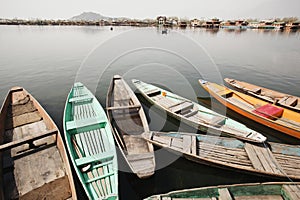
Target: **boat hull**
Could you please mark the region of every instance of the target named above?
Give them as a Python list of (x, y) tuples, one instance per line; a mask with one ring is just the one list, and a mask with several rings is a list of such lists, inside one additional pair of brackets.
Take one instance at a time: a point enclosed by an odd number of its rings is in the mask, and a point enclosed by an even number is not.
[[(198, 104), (170, 92), (157, 87), (150, 84), (144, 83), (138, 80), (133, 80), (133, 82), (144, 98), (159, 109), (166, 112), (166, 114), (190, 126), (203, 132), (207, 132), (213, 135), (219, 135), (238, 138), (242, 140), (260, 143), (265, 141), (267, 139), (263, 135), (255, 131), (250, 129), (244, 125), (240, 123), (225, 116), (221, 115)], [(172, 104), (173, 103), (181, 104), (183, 102), (187, 102), (191, 108), (189, 112), (195, 114), (190, 117), (186, 117), (186, 115), (171, 111), (171, 107), (177, 107), (175, 106), (171, 106), (169, 107), (160, 102), (160, 99), (156, 100), (148, 94), (145, 87), (149, 87), (151, 92), (153, 90), (161, 92), (160, 98), (164, 101), (169, 98), (173, 100)], [(213, 119), (222, 120), (217, 123), (216, 124)], [(222, 124), (217, 124), (220, 122)]]
[(0, 127), (1, 134), (0, 141), (1, 166), (4, 166), (5, 170), (1, 169), (1, 175), (0, 179), (1, 185), (1, 199), (13, 198), (30, 199), (38, 199), (42, 196), (51, 199), (69, 199), (67, 198), (77, 199), (76, 193), (71, 170), (65, 148), (59, 130), (54, 122), (48, 114), (34, 97), (27, 92), (24, 88), (18, 87), (14, 87), (9, 92), (5, 100), (1, 109), (0, 120), (1, 120)]
[(73, 166), (86, 194), (89, 199), (99, 199), (118, 200), (118, 171), (117, 156), (113, 136), (107, 119), (104, 111), (94, 95), (81, 83), (75, 83), (69, 94), (65, 105), (63, 126), (67, 145), (69, 153)]
[[(222, 104), (228, 108), (250, 119), (268, 127), (281, 132), (285, 134), (287, 134), (296, 138), (300, 139), (300, 128), (295, 129), (295, 128), (282, 124), (274, 123), (273, 119), (269, 119), (260, 115), (256, 114), (249, 110), (245, 110), (245, 109), (239, 107), (225, 98), (217, 94), (210, 89), (204, 84), (203, 85), (200, 81), (200, 85), (208, 92), (217, 100)], [(249, 98), (248, 102), (252, 102), (252, 97), (247, 97), (247, 95), (231, 90), (229, 90), (244, 98)], [(261, 104), (265, 105), (268, 103), (263, 103)], [(300, 123), (298, 122), (299, 123), (299, 127), (300, 127)], [(209, 84), (211, 83), (206, 83)]]
[(112, 127), (115, 140), (121, 152), (132, 172), (136, 174), (140, 178), (147, 178), (153, 175), (155, 170), (155, 162), (153, 144), (143, 138), (149, 136), (149, 126), (142, 106), (132, 90), (120, 75), (115, 75), (112, 79), (107, 95), (106, 108), (108, 118)]

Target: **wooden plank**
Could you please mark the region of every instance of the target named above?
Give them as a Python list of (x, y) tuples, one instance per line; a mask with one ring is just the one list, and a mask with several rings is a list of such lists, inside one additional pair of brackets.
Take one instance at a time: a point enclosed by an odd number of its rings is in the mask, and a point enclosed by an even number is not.
[(185, 102), (181, 102), (180, 104), (170, 107), (169, 108), (170, 111), (173, 112), (177, 113), (184, 110), (191, 109), (193, 108), (193, 103), (184, 101)]
[(0, 145), (0, 151), (4, 151), (21, 145), (32, 142), (32, 141), (40, 139), (51, 135), (59, 133), (57, 129), (52, 129), (52, 130), (32, 136), (27, 136), (21, 139)]
[(84, 128), (89, 126), (98, 125), (99, 125), (99, 129), (101, 125), (102, 126), (105, 126), (103, 125), (107, 123), (101, 119), (97, 118), (86, 118), (84, 119), (77, 120), (71, 121), (67, 121), (66, 124), (66, 128), (67, 130), (78, 129)]
[(221, 188), (219, 189), (218, 190), (219, 194), (219, 198), (217, 199), (222, 200), (232, 200), (232, 198), (230, 194), (228, 189), (226, 188)]
[(267, 172), (279, 174), (282, 174), (282, 172), (276, 167), (279, 166), (279, 165), (275, 158), (271, 157), (272, 153), (270, 151), (269, 152), (267, 147), (265, 147), (253, 145), (252, 147), (253, 147), (256, 152), (258, 157), (259, 157), (260, 161)]
[(154, 158), (154, 153), (152, 152), (148, 152), (150, 153), (144, 153), (138, 154), (128, 155), (126, 156), (128, 160), (129, 161), (133, 161), (146, 159), (150, 159)]
[(182, 150), (183, 148), (183, 144), (182, 139), (178, 138), (172, 138), (171, 143), (171, 147), (173, 147), (178, 148)]
[(27, 113), (10, 118), (9, 117), (6, 121), (6, 130), (21, 126), (35, 122), (42, 120), (42, 118), (39, 113), (40, 112), (37, 111), (33, 112)]
[(298, 185), (283, 185), (283, 189), (291, 198), (292, 199), (300, 199), (300, 186)]
[(264, 168), (261, 163), (254, 149), (252, 144), (248, 143), (246, 143), (244, 149), (245, 147), (245, 150), (249, 157), (250, 161), (251, 161), (254, 168), (261, 171), (264, 171)]
[[(37, 110), (37, 109), (34, 105), (32, 101), (28, 101), (27, 103), (19, 105), (14, 105), (9, 107), (8, 110), (7, 116), (12, 117), (18, 116), (23, 114), (33, 112)], [(11, 108), (11, 112), (10, 110)]]
[(222, 146), (212, 144), (201, 142), (198, 145), (198, 149), (203, 150), (201, 149), (206, 150), (206, 149), (211, 150), (211, 149), (218, 152), (222, 153), (226, 153), (226, 154), (234, 156), (238, 156), (246, 160), (249, 160), (249, 158), (245, 150), (244, 149), (236, 148), (230, 148)]
[(183, 152), (187, 153), (191, 153), (191, 147), (192, 143), (191, 138), (193, 136), (183, 135)]
[(92, 103), (93, 97), (88, 95), (89, 94), (85, 94), (87, 95), (77, 96), (69, 99), (70, 104), (71, 103), (76, 102), (74, 103), (79, 102), (85, 102), (90, 103), (91, 101)]
[(277, 160), (273, 155), (273, 154), (269, 148), (266, 148), (265, 150), (265, 154), (269, 156), (270, 164), (274, 172), (278, 174), (282, 174), (283, 176), (284, 172), (282, 172), (282, 168), (280, 164)]
[(197, 145), (197, 143), (196, 145), (197, 140), (196, 136), (192, 136), (191, 139), (191, 153), (194, 155), (196, 155), (197, 151), (197, 147), (196, 149)]
[(225, 163), (232, 164), (236, 164), (250, 167), (251, 166), (252, 168), (252, 163), (249, 161), (238, 159), (237, 159), (233, 157), (229, 157), (228, 155), (224, 154), (218, 153), (211, 151), (207, 150), (209, 151), (200, 151), (199, 154), (200, 157), (208, 158), (212, 160), (217, 160)]
[(289, 160), (287, 161), (293, 160), (298, 161), (296, 162), (300, 161), (300, 157), (298, 156), (287, 155), (279, 153), (273, 153), (273, 154), (277, 160), (279, 157), (280, 159)]
[(234, 199), (237, 200), (263, 200), (261, 199), (266, 200), (284, 200), (282, 196), (280, 195), (254, 195), (256, 196), (252, 195), (250, 196), (235, 196)]
[(156, 142), (163, 143), (161, 144), (166, 144), (167, 146), (171, 146), (171, 139), (173, 138), (169, 137), (162, 137), (164, 136), (160, 137), (162, 136), (153, 135), (153, 139), (152, 140)]
[(125, 106), (113, 107), (108, 107), (105, 109), (110, 110), (116, 110), (131, 109), (139, 108), (142, 106), (140, 105), (127, 105), (129, 106)]
[(15, 185), (18, 191), (20, 196), (22, 196), (38, 188), (43, 187), (47, 188), (48, 187), (46, 183), (55, 182), (60, 178), (66, 176), (64, 169), (63, 163), (58, 150), (56, 146), (52, 146), (52, 147), (29, 154), (19, 159), (14, 160), (14, 167)]

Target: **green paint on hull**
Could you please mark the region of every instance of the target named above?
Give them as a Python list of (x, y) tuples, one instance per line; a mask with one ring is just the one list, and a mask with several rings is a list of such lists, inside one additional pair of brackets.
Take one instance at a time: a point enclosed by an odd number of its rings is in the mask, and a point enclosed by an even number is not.
[(116, 150), (112, 133), (107, 118), (103, 109), (93, 94), (81, 83), (75, 83), (70, 92), (67, 99), (64, 112), (64, 121), (63, 123), (65, 136), (69, 153), (76, 172), (89, 199), (105, 199), (114, 200), (118, 199), (118, 170)]

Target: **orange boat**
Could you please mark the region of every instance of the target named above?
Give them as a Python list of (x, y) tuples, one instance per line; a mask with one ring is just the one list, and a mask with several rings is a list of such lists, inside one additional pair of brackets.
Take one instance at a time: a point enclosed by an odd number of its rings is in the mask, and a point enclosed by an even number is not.
[(276, 130), (294, 137), (300, 139), (300, 114), (294, 111), (274, 105), (262, 100), (249, 95), (232, 90), (222, 85), (205, 81), (203, 80), (199, 80), (200, 85), (222, 104), (236, 112), (246, 117), (264, 125)]
[(295, 96), (283, 93), (269, 89), (265, 88), (252, 84), (246, 82), (240, 81), (234, 79), (224, 78), (225, 82), (229, 84), (231, 86), (243, 92), (244, 93), (248, 94), (269, 102), (295, 111), (300, 112), (300, 97)]

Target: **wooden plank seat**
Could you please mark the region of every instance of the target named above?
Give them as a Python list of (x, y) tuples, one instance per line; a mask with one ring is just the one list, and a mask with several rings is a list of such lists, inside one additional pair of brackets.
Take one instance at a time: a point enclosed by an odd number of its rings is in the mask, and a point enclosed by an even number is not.
[(111, 172), (100, 176), (94, 177), (96, 178), (89, 179), (86, 181), (84, 182), (87, 183), (92, 183), (97, 181), (108, 177), (111, 176), (115, 175), (115, 172)]
[(221, 116), (215, 116), (210, 120), (210, 124), (217, 125), (224, 125), (226, 120), (226, 118)]
[(139, 109), (142, 107), (139, 105), (127, 105), (129, 106), (125, 106), (113, 107), (108, 107), (105, 109), (110, 110), (117, 110), (132, 109)]
[[(84, 129), (84, 131), (95, 130), (93, 129), (104, 128), (106, 125), (106, 121), (102, 120), (98, 118), (86, 118), (88, 119), (83, 119), (79, 120), (71, 121), (66, 122), (66, 129), (69, 130), (78, 129), (76, 130)], [(78, 132), (80, 132), (79, 130)]]
[(104, 162), (108, 160), (112, 160), (114, 156), (114, 152), (112, 151), (106, 151), (101, 153), (88, 156), (79, 158), (75, 160), (76, 165), (79, 166), (80, 166), (92, 163), (100, 162)]
[(132, 154), (126, 156), (129, 162), (130, 161), (134, 161), (148, 159), (152, 159), (154, 156), (153, 152), (148, 152), (148, 153)]
[(87, 94), (83, 94), (85, 95), (76, 96), (72, 98), (69, 99), (69, 101), (70, 103), (75, 102), (75, 103), (80, 102), (91, 102), (93, 99), (93, 97)]
[(279, 100), (278, 103), (279, 104), (291, 106), (294, 106), (298, 103), (298, 99), (295, 97), (286, 96), (288, 97), (284, 97)]
[(21, 139), (0, 145), (0, 151), (4, 151), (10, 149), (11, 149), (24, 144), (33, 142), (34, 141), (42, 138), (47, 137), (51, 135), (59, 133), (57, 129), (53, 129), (46, 132), (41, 133), (33, 136), (27, 136)]
[(192, 116), (198, 113), (198, 110), (191, 110), (191, 111), (184, 114), (184, 117), (188, 117), (187, 118)]
[(173, 106), (169, 108), (171, 112), (179, 113), (180, 112), (194, 108), (193, 107), (193, 103), (189, 102), (185, 102), (187, 101), (183, 102), (177, 105)]
[(261, 88), (257, 87), (258, 88), (254, 88), (249, 91), (253, 93), (256, 94), (260, 94), (261, 92)]
[(232, 200), (233, 199), (230, 194), (229, 190), (226, 188), (220, 188), (218, 189), (219, 197), (218, 199), (225, 200)]
[(153, 90), (149, 90), (144, 93), (150, 97), (156, 96), (161, 94), (161, 90), (155, 89), (151, 89)]

